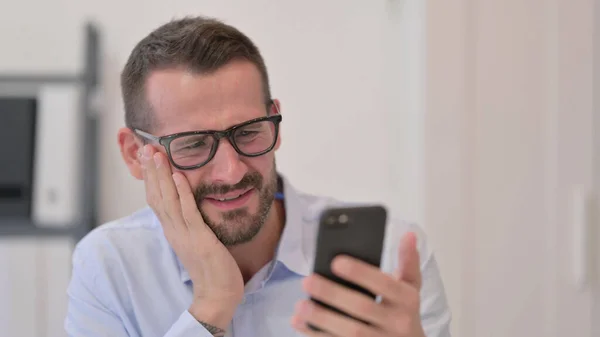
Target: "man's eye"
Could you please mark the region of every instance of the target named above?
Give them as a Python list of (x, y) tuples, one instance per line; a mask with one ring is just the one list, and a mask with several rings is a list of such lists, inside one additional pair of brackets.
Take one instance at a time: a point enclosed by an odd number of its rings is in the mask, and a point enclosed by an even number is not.
[(255, 135), (259, 133), (258, 131), (244, 130), (240, 132), (239, 131), (238, 136), (241, 136), (246, 137)]
[(192, 149), (200, 147), (206, 146), (205, 142), (199, 141), (188, 145), (183, 148), (185, 149)]

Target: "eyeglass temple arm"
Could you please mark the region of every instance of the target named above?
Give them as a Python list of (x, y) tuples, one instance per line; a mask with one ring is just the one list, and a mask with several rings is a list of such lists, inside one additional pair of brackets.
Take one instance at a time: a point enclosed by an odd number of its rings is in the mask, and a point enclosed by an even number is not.
[(159, 142), (159, 137), (153, 135), (138, 129), (134, 129), (134, 132), (140, 136), (150, 141), (157, 143)]

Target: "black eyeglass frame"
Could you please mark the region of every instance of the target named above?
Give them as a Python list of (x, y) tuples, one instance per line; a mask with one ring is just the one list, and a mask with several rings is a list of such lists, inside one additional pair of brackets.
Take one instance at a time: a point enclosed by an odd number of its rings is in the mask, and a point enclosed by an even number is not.
[[(279, 131), (279, 125), (282, 120), (282, 115), (278, 114), (252, 119), (233, 126), (225, 130), (220, 131), (216, 130), (188, 131), (162, 136), (156, 136), (136, 128), (132, 128), (132, 131), (141, 137), (152, 142), (162, 145), (165, 149), (168, 159), (173, 166), (180, 170), (193, 170), (204, 166), (210, 162), (214, 157), (218, 149), (219, 145), (221, 139), (226, 138), (238, 154), (247, 157), (256, 157), (261, 156), (271, 151), (275, 146), (277, 142)], [(176, 164), (171, 155), (170, 144), (176, 139), (182, 137), (192, 135), (211, 135), (214, 139), (211, 150), (206, 160), (202, 163), (190, 166), (183, 166)], [(239, 149), (233, 137), (235, 131), (250, 124), (265, 121), (273, 122), (275, 131), (273, 142), (266, 150), (257, 153), (251, 154), (245, 153)], [(277, 109), (276, 104), (272, 103)]]

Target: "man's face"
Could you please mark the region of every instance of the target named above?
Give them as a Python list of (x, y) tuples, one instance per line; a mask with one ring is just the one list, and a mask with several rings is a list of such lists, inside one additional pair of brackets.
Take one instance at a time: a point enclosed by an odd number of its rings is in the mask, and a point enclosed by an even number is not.
[[(260, 73), (250, 62), (234, 62), (211, 74), (194, 74), (184, 69), (175, 69), (156, 71), (148, 79), (146, 90), (148, 99), (154, 114), (156, 123), (152, 133), (159, 136), (188, 131), (211, 130), (223, 130), (252, 119), (266, 116), (267, 108), (274, 112), (275, 107), (269, 107), (265, 104)], [(182, 171), (190, 183), (195, 195), (198, 207), (206, 223), (223, 243), (228, 246), (247, 242), (257, 234), (264, 223), (271, 207), (277, 187), (277, 176), (275, 166), (274, 150), (258, 157), (246, 157), (238, 154), (228, 139), (221, 139), (216, 153), (210, 162), (198, 169)], [(278, 141), (275, 149), (280, 145)]]

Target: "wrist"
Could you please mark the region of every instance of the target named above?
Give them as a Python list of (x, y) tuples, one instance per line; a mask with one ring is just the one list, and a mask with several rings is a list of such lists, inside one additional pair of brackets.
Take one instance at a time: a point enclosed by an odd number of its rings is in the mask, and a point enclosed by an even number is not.
[(192, 303), (188, 311), (198, 321), (206, 327), (210, 327), (211, 326), (226, 331), (232, 319), (235, 312), (236, 306), (224, 301), (223, 302), (211, 303), (204, 301), (199, 301), (196, 303)]

